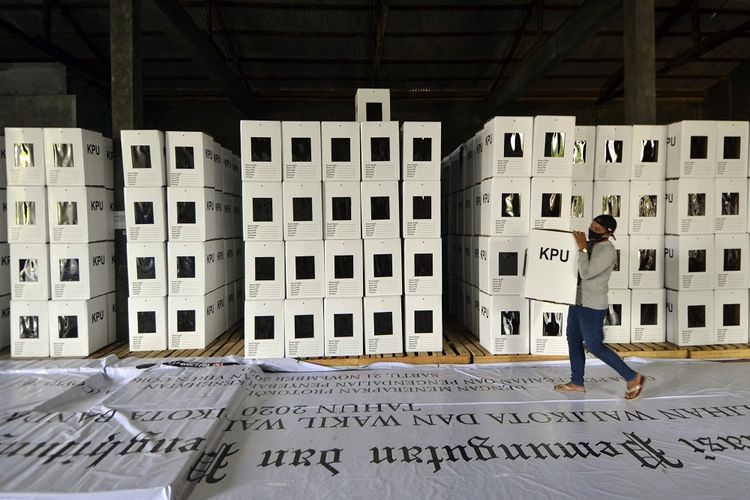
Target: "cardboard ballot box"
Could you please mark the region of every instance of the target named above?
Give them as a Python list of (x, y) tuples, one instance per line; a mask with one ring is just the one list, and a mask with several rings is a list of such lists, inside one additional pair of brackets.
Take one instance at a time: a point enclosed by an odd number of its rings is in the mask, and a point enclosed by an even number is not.
[(165, 149), (165, 137), (163, 132), (158, 130), (122, 130), (121, 135), (122, 158), (125, 187), (162, 187), (167, 185)]
[(577, 263), (578, 249), (571, 233), (562, 231), (540, 230), (530, 230), (528, 241), (528, 250), (524, 297), (529, 299), (564, 304), (575, 304), (577, 281)]
[(4, 155), (5, 164), (0, 166), (7, 175), (7, 186), (42, 186), (46, 185), (45, 168), (44, 134), (42, 128), (5, 128)]
[(242, 181), (267, 182), (282, 182), (282, 156), (281, 121), (258, 121), (242, 120), (240, 122), (242, 177)]
[(594, 178), (594, 170), (596, 146), (596, 126), (576, 126), (573, 147), (573, 158), (572, 177), (574, 181), (592, 181)]
[(284, 358), (284, 300), (246, 300), (244, 304), (244, 333), (245, 357), (250, 359), (267, 358)]
[[(167, 297), (128, 297), (129, 335), (129, 349), (134, 352), (141, 351), (161, 351), (167, 349), (168, 342), (167, 319), (168, 314)], [(111, 317), (110, 322), (115, 319)]]
[(340, 182), (359, 181), (361, 176), (360, 133), (359, 122), (321, 122), (322, 177), (324, 181), (335, 181)]

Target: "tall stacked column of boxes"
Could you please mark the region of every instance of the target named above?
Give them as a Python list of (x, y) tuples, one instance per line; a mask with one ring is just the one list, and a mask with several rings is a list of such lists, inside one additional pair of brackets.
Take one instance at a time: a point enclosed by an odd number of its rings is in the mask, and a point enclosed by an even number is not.
[(723, 343), (747, 342), (747, 302), (748, 298), (747, 263), (747, 157), (748, 123), (743, 122), (685, 121), (669, 125), (666, 192), (667, 200), (665, 251), (665, 282), (667, 289), (667, 340), (678, 345), (701, 345)]
[(473, 234), (471, 270), (468, 277), (474, 294), (478, 288), (479, 310), (473, 309), (471, 323), (481, 344), (492, 354), (528, 354), (530, 349), (530, 330), (529, 301), (523, 297), (525, 251), (530, 224), (532, 179), (531, 175), (534, 122), (533, 117), (495, 117), (486, 123), (481, 134), (474, 138), (473, 172), (480, 182), (480, 195), (475, 195), (473, 223), (465, 227), (466, 234)]
[(360, 129), (361, 169), (361, 227), (363, 242), (364, 280), (364, 305), (363, 309), (364, 327), (364, 350), (366, 355), (404, 352), (404, 337), (409, 335), (404, 323), (406, 319), (403, 300), (404, 286), (403, 251), (400, 230), (400, 212), (399, 183), (401, 172), (398, 122), (391, 121), (389, 91), (380, 89), (359, 89), (355, 99), (355, 113)]
[[(571, 230), (571, 205), (573, 185), (573, 160), (575, 148), (576, 126), (575, 116), (535, 116), (534, 121), (532, 161), (531, 168), (531, 186), (530, 229), (553, 229), (567, 231)], [(565, 330), (568, 306), (564, 305), (530, 300), (530, 354), (551, 355), (566, 355), (568, 351)]]
[(281, 123), (277, 121), (242, 121), (240, 127), (241, 141), (242, 199), (242, 236), (244, 243), (245, 280), (244, 284), (245, 358), (284, 358), (284, 301), (286, 297), (285, 252), (283, 239), (282, 194), (282, 146)]
[(324, 307), (324, 351), (326, 356), (356, 356), (364, 354), (364, 311), (363, 307), (364, 287), (364, 249), (361, 226), (361, 154), (359, 122), (322, 122), (321, 135), (323, 194), (325, 292)]
[(286, 297), (284, 305), (284, 329), (285, 347), (284, 352), (286, 357), (319, 357), (325, 354), (324, 312), (323, 303), (326, 282), (325, 251), (323, 239), (322, 183), (321, 166), (321, 131), (320, 122), (312, 121), (305, 122), (283, 121), (281, 125), (282, 151), (282, 211), (286, 275)]
[(164, 133), (156, 130), (130, 130), (121, 132), (124, 180), (124, 194), (127, 244), (129, 343), (131, 351), (165, 350), (168, 346), (168, 318), (167, 201), (167, 183)]
[(51, 356), (86, 356), (110, 343), (114, 333), (109, 321), (115, 287), (114, 268), (113, 175), (111, 141), (102, 137), (99, 133), (81, 129), (64, 129), (44, 128), (43, 132), (47, 195), (47, 209), (51, 298), (49, 305), (49, 335)]
[[(169, 349), (203, 349), (226, 329), (227, 316), (225, 290), (224, 233), (221, 221), (224, 216), (220, 201), (221, 197), (214, 188), (223, 186), (222, 164), (215, 159), (216, 146), (212, 138), (200, 132), (187, 132), (169, 131), (165, 133), (167, 169), (169, 180), (167, 199), (168, 241), (167, 246), (168, 306), (167, 324)], [(216, 182), (221, 176), (221, 184)]]
[(0, 349), (4, 349), (10, 345), (10, 301), (12, 297), (10, 285), (10, 248), (8, 243), (7, 218), (7, 189), (6, 152), (5, 137), (0, 135), (0, 206), (3, 212), (0, 216)]
[(440, 176), (441, 124), (437, 122), (404, 122), (402, 128), (402, 169), (401, 174), (403, 251), (404, 269), (404, 311), (406, 332), (405, 339), (407, 352), (426, 351), (442, 351), (443, 339), (442, 302), (443, 280), (443, 248), (441, 234), (441, 185)]
[[(620, 126), (603, 128), (601, 137), (597, 126), (597, 176), (608, 178), (602, 181), (609, 189), (596, 189), (597, 180), (594, 187), (599, 197), (595, 202), (602, 203), (601, 210), (605, 213), (619, 213), (618, 229), (614, 243), (618, 251), (617, 267), (610, 280), (609, 311), (605, 319), (605, 343), (635, 343), (664, 342), (666, 335), (664, 276), (664, 244), (663, 240), (666, 212), (665, 185), (667, 145), (666, 126), (635, 125), (631, 127)], [(608, 179), (621, 176), (617, 161), (622, 148), (622, 163), (626, 165), (627, 177), (630, 181), (628, 201), (617, 206), (617, 196), (625, 194), (615, 179)]]
[(49, 232), (47, 226), (47, 206), (44, 136), (42, 128), (5, 128), (5, 138), (7, 190), (2, 192), (7, 200), (6, 230), (9, 252), (4, 244), (0, 245), (3, 256), (10, 256), (10, 262), (15, 263), (7, 266), (10, 276), (3, 279), (1, 286), (5, 292), (6, 283), (10, 285), (10, 344), (12, 357), (48, 357), (50, 353), (50, 331), (49, 310), (50, 288)]

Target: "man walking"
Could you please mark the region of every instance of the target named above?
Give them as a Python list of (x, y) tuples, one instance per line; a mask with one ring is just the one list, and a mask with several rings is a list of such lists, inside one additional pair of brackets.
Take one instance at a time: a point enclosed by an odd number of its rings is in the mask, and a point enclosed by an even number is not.
[(608, 282), (616, 263), (616, 250), (611, 241), (617, 226), (616, 220), (610, 215), (602, 214), (593, 219), (588, 232), (588, 240), (583, 232), (575, 231), (573, 235), (579, 250), (578, 257), (579, 281), (577, 292), (576, 304), (569, 307), (567, 326), (567, 337), (571, 370), (571, 379), (569, 383), (556, 385), (554, 389), (559, 392), (585, 392), (584, 383), (584, 372), (585, 364), (584, 341), (589, 352), (615, 370), (627, 383), (625, 399), (635, 399), (643, 392), (645, 377), (629, 368), (618, 355), (603, 343), (604, 336), (603, 325), (608, 306)]

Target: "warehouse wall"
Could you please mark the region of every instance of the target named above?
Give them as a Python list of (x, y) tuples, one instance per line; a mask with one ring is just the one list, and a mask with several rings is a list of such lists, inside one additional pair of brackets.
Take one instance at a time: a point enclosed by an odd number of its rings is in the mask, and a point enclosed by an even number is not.
[(745, 62), (734, 70), (727, 79), (719, 81), (708, 92), (702, 107), (704, 119), (741, 120), (750, 120), (750, 73), (750, 62)]
[(15, 63), (0, 65), (0, 128), (17, 126), (24, 127), (74, 127), (77, 118), (76, 109), (76, 95), (68, 95), (65, 66), (54, 63)]

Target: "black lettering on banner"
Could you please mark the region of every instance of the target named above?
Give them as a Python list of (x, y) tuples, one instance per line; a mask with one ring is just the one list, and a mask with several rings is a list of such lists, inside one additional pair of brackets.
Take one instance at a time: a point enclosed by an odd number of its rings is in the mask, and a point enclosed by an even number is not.
[(205, 479), (206, 484), (212, 484), (222, 481), (226, 476), (226, 472), (219, 475), (229, 464), (228, 457), (238, 453), (239, 449), (232, 449), (237, 443), (221, 443), (218, 450), (213, 452), (203, 452), (199, 458), (188, 473), (187, 480), (193, 482), (200, 482)]
[[(297, 467), (301, 465), (307, 467), (313, 465), (312, 460), (318, 452), (313, 449), (302, 450), (298, 449), (292, 450), (279, 450), (275, 451), (267, 450), (262, 453), (262, 460), (257, 466), (263, 467), (276, 466), (274, 467), (290, 466)], [(334, 476), (341, 472), (332, 465), (340, 463), (342, 449), (335, 448), (319, 451), (319, 458), (317, 464), (323, 466)], [(271, 458), (275, 455), (275, 459)]]

